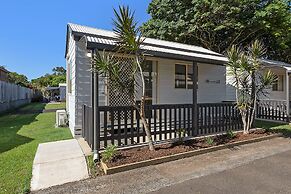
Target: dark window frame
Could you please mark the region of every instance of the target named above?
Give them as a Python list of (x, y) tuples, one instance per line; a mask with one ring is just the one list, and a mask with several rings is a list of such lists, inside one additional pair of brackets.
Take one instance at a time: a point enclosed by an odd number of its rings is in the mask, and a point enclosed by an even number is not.
[[(176, 65), (175, 63), (175, 89), (193, 89), (193, 65), (185, 64), (181, 64), (177, 63)], [(180, 68), (183, 67), (183, 70)], [(178, 69), (179, 68), (181, 69)]]

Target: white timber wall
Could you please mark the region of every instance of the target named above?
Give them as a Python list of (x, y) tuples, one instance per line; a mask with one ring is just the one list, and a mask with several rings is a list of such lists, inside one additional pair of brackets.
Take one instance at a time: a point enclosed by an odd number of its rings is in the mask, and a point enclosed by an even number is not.
[(14, 109), (20, 106), (25, 104), (30, 103), (33, 96), (33, 90), (25, 87), (22, 87), (18, 85), (1, 81), (0, 82), (0, 113), (11, 109)]
[[(86, 49), (86, 41), (83, 37), (80, 41), (74, 41), (73, 37), (71, 37), (69, 47), (70, 47), (69, 52), (70, 52), (67, 57), (67, 63), (71, 65), (71, 94), (69, 91), (68, 85), (69, 81), (67, 81), (67, 105), (69, 117), (69, 123), (70, 129), (74, 137), (75, 136), (80, 136), (82, 127), (82, 109), (84, 104), (90, 106), (91, 106), (91, 57), (87, 55), (90, 51)], [(101, 77), (99, 80), (99, 106), (105, 105), (105, 87), (104, 82)]]
[(66, 83), (67, 81), (66, 100), (66, 107), (69, 119), (69, 127), (73, 136), (75, 135), (75, 99), (76, 92), (75, 88), (76, 84), (75, 85), (76, 75), (76, 65), (75, 61), (76, 61), (75, 57), (76, 53), (76, 44), (70, 32), (69, 40), (69, 44), (68, 51), (66, 58), (67, 66), (67, 76)]
[[(175, 104), (192, 103), (192, 89), (175, 88), (175, 64), (192, 64), (188, 62), (186, 62), (167, 59), (160, 59), (158, 62), (158, 84), (156, 94), (157, 92), (157, 104)], [(226, 70), (225, 66), (210, 64), (198, 63), (198, 103), (210, 103), (221, 102), (225, 100), (225, 92), (226, 88), (225, 83), (225, 76)], [(218, 81), (219, 79), (219, 83), (213, 83), (210, 81)], [(209, 80), (210, 82), (206, 81)]]

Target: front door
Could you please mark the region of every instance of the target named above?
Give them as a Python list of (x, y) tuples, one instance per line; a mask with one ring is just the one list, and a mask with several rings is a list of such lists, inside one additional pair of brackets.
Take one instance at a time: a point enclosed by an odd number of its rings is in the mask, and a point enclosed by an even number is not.
[[(145, 104), (148, 105), (152, 105), (153, 97), (153, 61), (146, 60), (143, 64), (143, 72), (145, 84)], [(145, 112), (147, 118), (151, 118), (152, 115), (151, 110)]]

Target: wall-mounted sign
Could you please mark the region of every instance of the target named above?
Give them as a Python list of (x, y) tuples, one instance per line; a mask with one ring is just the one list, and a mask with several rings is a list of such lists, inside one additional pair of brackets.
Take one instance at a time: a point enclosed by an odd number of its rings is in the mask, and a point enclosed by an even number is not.
[(206, 83), (215, 84), (220, 84), (220, 80), (208, 80), (207, 78)]

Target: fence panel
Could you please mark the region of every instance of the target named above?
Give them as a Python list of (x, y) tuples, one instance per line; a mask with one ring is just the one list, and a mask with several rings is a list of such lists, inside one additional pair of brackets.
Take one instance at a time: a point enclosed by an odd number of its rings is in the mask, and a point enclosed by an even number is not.
[(30, 103), (31, 99), (33, 96), (33, 90), (25, 87), (22, 87), (18, 85), (2, 81), (0, 81), (0, 113), (10, 109), (16, 108), (20, 106), (25, 104)]
[[(116, 145), (120, 147), (146, 143), (148, 141), (142, 120), (137, 109), (131, 106), (102, 106), (98, 108), (99, 112), (100, 121), (99, 125), (100, 129), (100, 148), (103, 149), (112, 144)], [(155, 142), (159, 142), (173, 139), (178, 137), (178, 131), (184, 131), (186, 136), (190, 136), (192, 129), (192, 120), (193, 104), (162, 104), (160, 105), (149, 105), (145, 106), (145, 110), (149, 127), (152, 137)], [(226, 103), (206, 103), (202, 104), (198, 104), (198, 123), (197, 136), (201, 136), (225, 132), (228, 130), (240, 130), (242, 127), (241, 119), (234, 104)], [(83, 107), (83, 136), (90, 146), (92, 147), (94, 142), (93, 143), (92, 108), (85, 105)]]
[(288, 122), (289, 121), (287, 111), (287, 105), (286, 101), (270, 100), (260, 100), (262, 101), (258, 102), (257, 107), (256, 117), (260, 119), (262, 119), (278, 121)]

